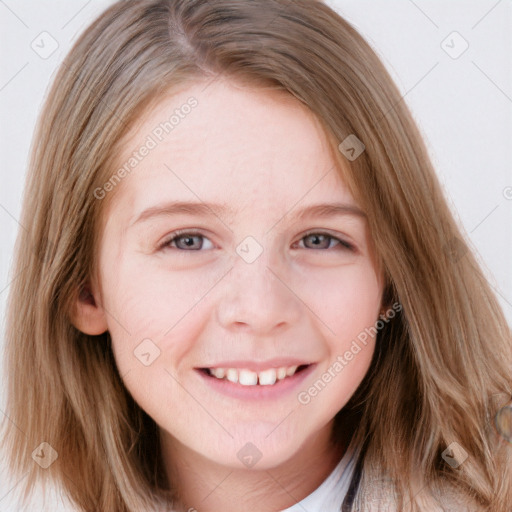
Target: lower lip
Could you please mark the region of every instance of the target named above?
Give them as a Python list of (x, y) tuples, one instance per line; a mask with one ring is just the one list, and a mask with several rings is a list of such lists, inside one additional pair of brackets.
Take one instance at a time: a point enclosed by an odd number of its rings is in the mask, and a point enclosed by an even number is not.
[(213, 377), (198, 369), (196, 370), (206, 383), (209, 386), (214, 390), (229, 397), (244, 400), (273, 400), (278, 399), (288, 394), (299, 387), (302, 382), (314, 371), (317, 363), (311, 363), (308, 367), (292, 376), (279, 381), (272, 385), (258, 385), (246, 386), (238, 383), (234, 383), (225, 379), (220, 379)]

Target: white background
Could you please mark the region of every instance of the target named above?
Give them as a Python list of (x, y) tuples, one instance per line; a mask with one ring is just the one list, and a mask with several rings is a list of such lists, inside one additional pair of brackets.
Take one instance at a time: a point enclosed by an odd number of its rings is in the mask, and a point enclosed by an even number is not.
[[(508, 319), (512, 325), (512, 33), (512, 0), (413, 0), (327, 0), (329, 4), (354, 24), (376, 50), (393, 76), (425, 137), (430, 153), (455, 215), (480, 259)], [(0, 349), (3, 349), (4, 311), (10, 283), (15, 276), (11, 275), (12, 251), (18, 228), (26, 162), (36, 119), (46, 91), (58, 65), (81, 31), (112, 2), (104, 0), (60, 0), (30, 1), (0, 0), (0, 109), (1, 113), (0, 222), (0, 308), (1, 326)], [(16, 503), (16, 481), (9, 477), (0, 462), (0, 512), (18, 510)], [(33, 41), (40, 42), (40, 33), (47, 31), (58, 43), (58, 49), (45, 60), (30, 47)], [(452, 46), (451, 53), (459, 50), (463, 42), (452, 32), (457, 31), (470, 45), (456, 60), (449, 56), (442, 47)], [(33, 510), (42, 510), (42, 502), (36, 499)], [(61, 510), (51, 502), (45, 510)], [(2, 396), (0, 415), (5, 408)]]

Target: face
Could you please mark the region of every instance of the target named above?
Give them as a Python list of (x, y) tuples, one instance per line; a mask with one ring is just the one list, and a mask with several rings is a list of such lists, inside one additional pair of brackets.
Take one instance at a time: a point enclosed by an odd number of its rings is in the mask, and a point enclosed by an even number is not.
[[(144, 117), (124, 145), (124, 157), (118, 166), (132, 169), (97, 193), (99, 198), (115, 191), (102, 225), (97, 286), (93, 288), (99, 311), (111, 335), (116, 362), (127, 389), (142, 408), (156, 421), (168, 442), (185, 447), (216, 463), (239, 468), (243, 454), (256, 448), (262, 455), (258, 468), (273, 467), (293, 456), (307, 441), (331, 425), (335, 414), (345, 405), (367, 372), (374, 348), (374, 339), (370, 337), (355, 350), (353, 341), (379, 318), (383, 280), (373, 263), (373, 253), (365, 218), (338, 174), (324, 135), (311, 112), (290, 95), (220, 80), (208, 86), (200, 82), (162, 102)], [(163, 126), (178, 109), (174, 127), (166, 131)], [(206, 369), (239, 381), (219, 380)]]

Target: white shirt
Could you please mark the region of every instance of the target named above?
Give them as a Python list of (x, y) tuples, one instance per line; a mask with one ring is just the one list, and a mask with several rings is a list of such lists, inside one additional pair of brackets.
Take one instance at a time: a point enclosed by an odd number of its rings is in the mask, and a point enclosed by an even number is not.
[(318, 488), (299, 502), (292, 506), (281, 511), (282, 512), (304, 512), (305, 510), (309, 512), (339, 512), (349, 488), (350, 483), (354, 470), (357, 458), (357, 452), (351, 443), (339, 463)]

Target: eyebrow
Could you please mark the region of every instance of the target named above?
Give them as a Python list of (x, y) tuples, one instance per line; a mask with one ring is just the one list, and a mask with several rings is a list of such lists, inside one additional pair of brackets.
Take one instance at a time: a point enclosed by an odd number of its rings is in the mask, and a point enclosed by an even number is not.
[(342, 203), (324, 203), (320, 204), (315, 204), (307, 207), (297, 212), (296, 217), (300, 220), (305, 218), (314, 216), (321, 217), (328, 217), (344, 215), (358, 216), (359, 217), (366, 218), (366, 214), (358, 207), (354, 205)]
[[(234, 215), (236, 212), (225, 204), (216, 203), (194, 202), (177, 201), (154, 206), (146, 209), (139, 214), (128, 226), (131, 226), (158, 216), (169, 216), (181, 214), (186, 214), (198, 216), (220, 216), (227, 213)], [(342, 203), (322, 203), (308, 206), (294, 214), (295, 218), (299, 220), (314, 216), (319, 217), (328, 217), (346, 215), (356, 216), (366, 218), (366, 214), (361, 209), (354, 205)]]

